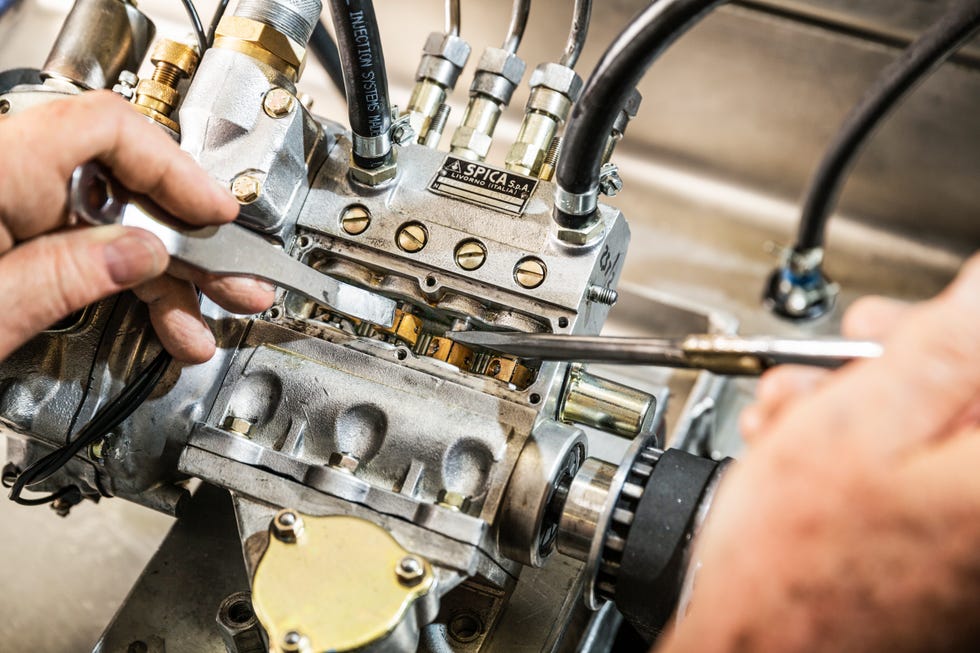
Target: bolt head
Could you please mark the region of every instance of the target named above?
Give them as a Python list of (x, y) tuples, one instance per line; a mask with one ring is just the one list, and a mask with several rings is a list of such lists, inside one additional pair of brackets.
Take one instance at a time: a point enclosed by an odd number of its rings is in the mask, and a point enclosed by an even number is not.
[(427, 230), (421, 223), (413, 222), (402, 225), (399, 229), (396, 235), (396, 242), (400, 249), (409, 253), (415, 253), (422, 250), (425, 246), (427, 242)]
[(299, 653), (308, 650), (308, 642), (305, 636), (301, 633), (297, 631), (289, 631), (283, 636), (281, 650), (285, 653)]
[(223, 427), (226, 430), (243, 436), (247, 436), (253, 423), (244, 418), (239, 417), (232, 415), (226, 417)]
[(273, 118), (282, 118), (290, 114), (296, 104), (296, 98), (287, 90), (279, 87), (275, 87), (267, 92), (263, 100), (263, 108), (266, 114)]
[(304, 530), (304, 524), (302, 519), (296, 511), (286, 508), (278, 512), (272, 520), (271, 529), (274, 536), (279, 540), (286, 543), (295, 543), (302, 537)]
[(426, 573), (425, 565), (421, 559), (415, 556), (410, 555), (404, 557), (397, 563), (395, 571), (400, 583), (407, 586), (416, 586), (424, 580)]
[(527, 257), (518, 262), (514, 270), (514, 280), (521, 286), (528, 289), (536, 288), (543, 283), (547, 274), (547, 268), (543, 261), (535, 257)]
[(486, 247), (479, 241), (474, 239), (464, 241), (459, 244), (455, 251), (455, 261), (459, 267), (465, 270), (470, 271), (476, 270), (482, 266), (486, 260), (487, 252)]
[(329, 458), (328, 465), (333, 468), (349, 473), (355, 472), (359, 464), (358, 458), (346, 452), (333, 452)]
[(359, 235), (366, 231), (371, 221), (371, 213), (367, 208), (361, 205), (352, 205), (345, 208), (341, 216), (341, 226), (344, 232), (350, 235)]
[(249, 174), (241, 174), (232, 181), (231, 190), (237, 201), (241, 204), (249, 204), (257, 200), (261, 193), (261, 183), (259, 179)]
[(437, 504), (445, 508), (455, 511), (466, 511), (470, 505), (469, 497), (465, 495), (445, 489), (442, 489), (437, 495)]

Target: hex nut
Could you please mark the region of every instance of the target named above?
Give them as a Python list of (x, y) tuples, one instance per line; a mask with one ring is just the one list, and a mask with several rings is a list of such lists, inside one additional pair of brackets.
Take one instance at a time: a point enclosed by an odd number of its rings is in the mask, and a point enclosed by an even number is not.
[(544, 63), (537, 66), (531, 74), (529, 81), (530, 88), (543, 87), (556, 91), (568, 97), (573, 101), (577, 99), (583, 87), (583, 82), (580, 76), (569, 67), (554, 63)]
[(587, 245), (595, 241), (602, 233), (605, 227), (601, 220), (597, 219), (592, 223), (583, 229), (573, 229), (559, 226), (556, 233), (556, 237), (561, 241), (568, 244), (579, 246)]
[(252, 426), (252, 422), (244, 418), (232, 415), (228, 415), (225, 420), (223, 425), (223, 429), (243, 436), (247, 436)]
[(492, 137), (469, 126), (465, 125), (460, 125), (453, 134), (451, 145), (454, 154), (457, 154), (456, 150), (465, 150), (471, 152), (480, 160), (484, 160), (489, 152), (492, 142)]
[(526, 65), (522, 59), (504, 49), (496, 48), (487, 48), (483, 53), (477, 66), (477, 75), (482, 71), (501, 76), (515, 86), (519, 84), (525, 72)]
[(271, 117), (276, 119), (285, 117), (291, 113), (296, 104), (296, 98), (286, 89), (280, 87), (276, 87), (269, 90), (265, 95), (263, 99), (263, 108), (266, 114)]
[(442, 489), (437, 495), (437, 504), (442, 507), (455, 511), (467, 511), (470, 506), (470, 499), (465, 495), (445, 489)]
[(274, 517), (272, 521), (271, 528), (273, 535), (279, 540), (286, 543), (295, 543), (302, 537), (304, 530), (304, 524), (302, 519), (298, 513), (292, 509), (286, 508), (279, 511)]
[(167, 63), (181, 71), (185, 76), (190, 77), (196, 68), (199, 58), (197, 51), (193, 46), (174, 40), (164, 38), (158, 40), (154, 46), (150, 56), (151, 62), (155, 65), (161, 63)]
[(394, 150), (392, 150), (392, 156), (390, 162), (376, 168), (370, 169), (362, 168), (351, 161), (350, 170), (351, 178), (355, 181), (368, 186), (375, 187), (393, 179), (397, 176), (397, 166), (394, 155)]
[(327, 463), (332, 468), (337, 469), (344, 472), (353, 474), (357, 470), (359, 463), (358, 458), (346, 452), (332, 452)]
[(434, 32), (429, 34), (423, 47), (423, 54), (438, 57), (446, 60), (459, 69), (464, 68), (471, 52), (471, 46), (460, 37), (439, 32)]
[[(260, 51), (264, 51), (288, 66), (294, 79), (302, 68), (305, 55), (305, 48), (278, 30), (261, 22), (238, 16), (226, 15), (220, 21), (216, 31), (215, 46), (226, 47), (249, 54), (262, 56)], [(263, 61), (269, 65), (275, 65), (276, 61)]]
[(234, 178), (231, 185), (231, 191), (240, 204), (249, 204), (256, 201), (260, 197), (261, 191), (261, 181), (257, 178), (247, 173), (243, 173)]
[(415, 556), (410, 555), (402, 558), (397, 564), (395, 569), (395, 573), (400, 583), (407, 586), (415, 586), (421, 583), (424, 579), (426, 575), (426, 570), (425, 565), (422, 560)]

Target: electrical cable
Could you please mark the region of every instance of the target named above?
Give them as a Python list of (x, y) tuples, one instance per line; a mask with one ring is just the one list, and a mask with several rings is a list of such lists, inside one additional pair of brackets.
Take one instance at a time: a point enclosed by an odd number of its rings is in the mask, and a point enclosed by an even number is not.
[(461, 29), (461, 15), (460, 0), (446, 0), (445, 7), (445, 33), (452, 36), (459, 36)]
[(208, 47), (208, 40), (204, 28), (197, 10), (192, 0), (181, 0), (187, 14), (191, 22), (198, 42), (199, 50), (199, 56), (203, 56)]
[(230, 0), (220, 0), (212, 17), (206, 36), (207, 47), (210, 48), (213, 44), (217, 27), (227, 9)]
[(515, 0), (513, 6), (507, 35), (501, 48), (512, 54), (516, 54), (524, 34), (528, 20), (531, 4), (531, 0)]
[(346, 99), (346, 91), (344, 83), (343, 67), (338, 46), (329, 33), (324, 23), (321, 19), (314, 27), (309, 43), (309, 47), (317, 60), (341, 95)]
[[(80, 492), (73, 484), (46, 496), (35, 498), (25, 498), (20, 495), (24, 489), (48, 479), (69, 462), (83, 449), (106, 435), (132, 414), (150, 395), (163, 376), (173, 358), (165, 351), (161, 351), (151, 362), (133, 377), (118, 395), (96, 412), (92, 419), (81, 428), (71, 442), (53, 451), (34, 462), (10, 484), (10, 499), (22, 505), (37, 505), (54, 501), (73, 491)], [(6, 487), (10, 475), (8, 468), (4, 468), (3, 483)]]
[(378, 24), (372, 0), (329, 0), (340, 55), (347, 98), (350, 126), (354, 135), (354, 164), (366, 169), (376, 168), (392, 161), (392, 147), (389, 134), (392, 122), (387, 76)]
[(579, 58), (587, 37), (591, 16), (592, 0), (575, 0), (572, 22), (565, 49), (559, 63), (570, 68), (574, 68)]
[[(648, 68), (673, 42), (725, 0), (656, 0), (636, 15), (606, 51), (588, 80), (579, 99), (573, 107), (565, 131), (562, 155), (557, 166), (556, 177), (558, 188), (555, 218), (563, 227), (580, 228), (593, 222), (599, 186), (599, 176), (605, 147), (617, 117)], [(561, 196), (571, 196), (583, 199), (583, 206), (573, 208), (561, 200)]]
[(980, 3), (976, 0), (958, 0), (945, 14), (904, 50), (900, 56), (884, 69), (858, 103), (849, 113), (829, 146), (810, 180), (803, 204), (795, 250), (801, 252), (811, 249), (823, 247), (827, 225), (847, 173), (862, 148), (877, 127), (906, 96), (980, 29)]

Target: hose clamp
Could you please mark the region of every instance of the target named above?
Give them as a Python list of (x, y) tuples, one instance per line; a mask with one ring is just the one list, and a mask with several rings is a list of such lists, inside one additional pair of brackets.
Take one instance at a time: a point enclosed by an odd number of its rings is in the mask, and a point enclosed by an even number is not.
[(366, 159), (377, 159), (386, 156), (392, 149), (391, 133), (387, 132), (379, 135), (367, 137), (354, 133), (353, 136), (353, 149), (355, 154)]
[(587, 215), (592, 213), (597, 209), (599, 189), (598, 184), (586, 192), (580, 193), (574, 193), (566, 190), (560, 186), (556, 186), (554, 200), (556, 209), (570, 215)]

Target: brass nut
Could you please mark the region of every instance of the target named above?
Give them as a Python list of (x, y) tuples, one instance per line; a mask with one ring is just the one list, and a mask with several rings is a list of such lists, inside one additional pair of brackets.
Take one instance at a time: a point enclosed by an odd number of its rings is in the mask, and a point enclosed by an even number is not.
[(297, 512), (291, 509), (286, 508), (278, 512), (275, 516), (272, 521), (271, 527), (273, 535), (279, 540), (286, 543), (295, 543), (302, 537), (304, 528), (303, 520)]
[(581, 229), (574, 229), (562, 227), (558, 227), (556, 237), (561, 241), (569, 244), (582, 246), (587, 245), (595, 241), (602, 233), (605, 227), (602, 221), (597, 219), (593, 224)]
[(547, 273), (547, 268), (543, 261), (535, 257), (526, 257), (518, 262), (514, 269), (513, 275), (516, 282), (525, 289), (534, 289), (541, 285), (545, 280)]
[(425, 226), (417, 222), (411, 222), (402, 225), (398, 230), (396, 236), (396, 242), (400, 249), (409, 253), (415, 253), (420, 251), (426, 246), (428, 235)]
[(158, 81), (151, 79), (141, 79), (137, 85), (135, 92), (137, 96), (145, 96), (159, 101), (166, 105), (168, 110), (172, 108), (176, 103), (178, 97), (178, 93), (176, 89)]
[(461, 268), (468, 271), (472, 271), (481, 267), (485, 262), (487, 255), (487, 250), (483, 243), (475, 239), (465, 240), (458, 244), (455, 250), (455, 262)]
[(426, 570), (424, 562), (416, 556), (409, 555), (402, 558), (396, 565), (395, 572), (400, 583), (407, 586), (415, 586), (423, 581), (426, 575)]
[(344, 232), (350, 235), (359, 235), (366, 231), (370, 224), (371, 220), (371, 213), (367, 208), (361, 205), (352, 205), (345, 208), (340, 218), (341, 226)]
[(199, 61), (199, 56), (195, 48), (187, 44), (169, 39), (159, 39), (154, 46), (150, 58), (154, 65), (165, 63), (177, 68), (184, 76), (191, 77)]
[(359, 463), (358, 458), (346, 452), (332, 452), (328, 461), (328, 465), (332, 468), (348, 473), (354, 473), (358, 467)]
[(232, 180), (231, 189), (232, 193), (240, 204), (249, 204), (256, 201), (260, 197), (261, 191), (261, 183), (259, 179), (249, 174), (240, 174)]
[[(472, 153), (477, 159), (481, 160), (485, 159), (489, 152), (492, 142), (492, 137), (467, 125), (462, 125), (454, 132), (451, 144), (451, 149), (458, 154)], [(458, 150), (463, 150), (463, 152), (456, 152)]]
[(228, 415), (225, 420), (223, 426), (224, 430), (244, 436), (247, 436), (252, 426), (252, 422), (246, 419), (232, 415)]
[(279, 70), (295, 81), (301, 72), (305, 56), (305, 47), (277, 30), (258, 21), (238, 16), (225, 15), (220, 21), (215, 33), (214, 47), (234, 50), (248, 55)]
[(266, 114), (273, 118), (281, 118), (290, 114), (296, 104), (296, 99), (288, 90), (277, 87), (268, 91), (265, 95), (263, 101), (263, 108)]
[(444, 489), (437, 494), (437, 504), (442, 507), (455, 511), (461, 511), (465, 512), (470, 507), (470, 499), (465, 495)]

